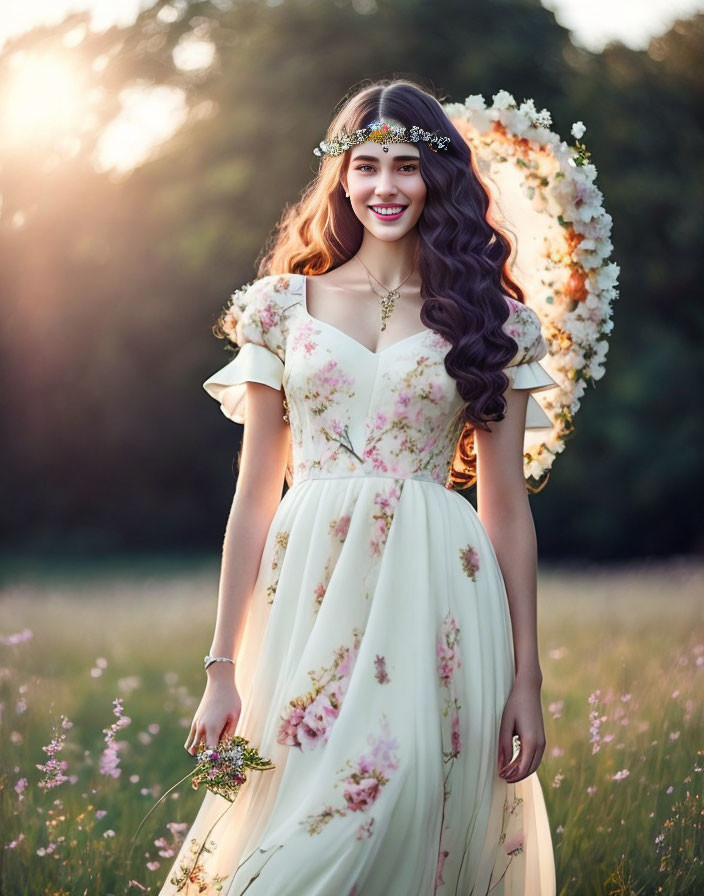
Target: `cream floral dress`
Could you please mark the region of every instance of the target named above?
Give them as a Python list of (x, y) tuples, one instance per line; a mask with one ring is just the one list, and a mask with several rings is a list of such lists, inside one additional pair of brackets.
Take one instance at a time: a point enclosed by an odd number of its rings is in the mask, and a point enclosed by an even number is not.
[[(234, 359), (202, 384), (230, 419), (243, 424), (247, 380), (285, 389), (290, 423), (292, 481), (271, 522), (248, 615), (235, 675), (243, 706), (237, 731), (275, 763), (275, 770), (251, 772), (234, 804), (208, 793), (160, 893), (272, 896), (554, 896), (555, 878), (552, 845), (542, 792), (536, 773), (513, 786), (497, 776), (498, 730), (514, 674), (513, 642), (505, 586), (492, 544), (471, 504), (445, 485), (461, 429), (462, 400), (443, 363), (450, 343), (428, 328), (375, 353), (338, 329), (311, 316), (306, 307), (306, 277), (295, 274), (265, 276), (235, 296), (233, 340), (241, 347)], [(511, 314), (504, 327), (518, 341), (519, 351), (506, 370), (514, 387), (536, 391), (557, 385), (538, 362), (547, 352), (536, 312), (510, 299)], [(529, 396), (527, 428), (551, 425), (533, 397)]]

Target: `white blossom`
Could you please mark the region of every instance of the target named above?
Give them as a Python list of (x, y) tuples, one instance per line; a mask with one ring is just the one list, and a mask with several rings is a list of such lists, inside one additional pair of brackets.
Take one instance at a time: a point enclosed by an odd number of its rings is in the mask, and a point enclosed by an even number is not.
[(535, 122), (536, 126), (545, 129), (549, 129), (552, 123), (552, 119), (551, 114), (547, 109), (543, 109), (539, 112), (535, 114)]
[(521, 138), (531, 135), (533, 130), (530, 118), (523, 113), (522, 110), (508, 110), (501, 115), (502, 123), (508, 123), (504, 119), (510, 120), (510, 129), (513, 134)]
[(536, 479), (540, 478), (544, 471), (542, 465), (538, 461), (534, 461), (529, 464), (527, 472), (528, 472), (528, 475)]
[(503, 110), (516, 105), (516, 102), (513, 96), (505, 90), (502, 90), (493, 96), (493, 107), (498, 110)]
[[(485, 139), (472, 147), (478, 169), (494, 185), (523, 189), (527, 210), (534, 216), (539, 231), (543, 224), (544, 264), (538, 262), (526, 276), (525, 289), (528, 303), (539, 315), (546, 331), (555, 331), (555, 339), (543, 364), (558, 386), (540, 397), (540, 405), (554, 424), (531, 438), (525, 450), (524, 473), (538, 480), (551, 468), (555, 457), (565, 449), (564, 416), (577, 414), (583, 395), (605, 374), (604, 364), (613, 327), (612, 306), (618, 296), (619, 265), (608, 260), (614, 247), (610, 238), (613, 220), (603, 207), (603, 196), (596, 183), (597, 169), (592, 163), (576, 164), (581, 161), (575, 149), (550, 129), (553, 121), (548, 110), (537, 110), (533, 99), (525, 99), (519, 106), (511, 94), (503, 89), (493, 96), (493, 103), (488, 109), (482, 95), (469, 95), (463, 104), (449, 104), (444, 107), (449, 116), (470, 122), (472, 131)], [(491, 131), (498, 120), (516, 149), (507, 148), (503, 139), (494, 143)], [(576, 273), (576, 287), (584, 277), (585, 295), (571, 295), (570, 273)], [(571, 136), (579, 142), (588, 128), (578, 120), (571, 127)], [(536, 189), (536, 177), (544, 175), (547, 181)], [(571, 233), (581, 238), (574, 241), (564, 239)], [(620, 771), (616, 780), (626, 776), (627, 770)]]
[(469, 95), (465, 100), (465, 105), (468, 109), (477, 110), (484, 110), (486, 107), (485, 101), (483, 95), (479, 94), (475, 95)]
[(478, 110), (473, 112), (471, 120), (473, 126), (479, 134), (484, 134), (491, 128), (493, 119), (491, 113), (487, 110)]
[(534, 100), (532, 98), (524, 101), (519, 107), (519, 111), (528, 118), (531, 123), (533, 122), (536, 115), (537, 115), (537, 111)]

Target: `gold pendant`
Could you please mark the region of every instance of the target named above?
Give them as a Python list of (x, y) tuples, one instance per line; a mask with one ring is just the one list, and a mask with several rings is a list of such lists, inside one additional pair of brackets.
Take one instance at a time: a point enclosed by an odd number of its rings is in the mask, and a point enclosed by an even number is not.
[(387, 293), (387, 295), (381, 298), (381, 330), (384, 331), (386, 327), (386, 323), (393, 310), (396, 301), (399, 297), (398, 288)]

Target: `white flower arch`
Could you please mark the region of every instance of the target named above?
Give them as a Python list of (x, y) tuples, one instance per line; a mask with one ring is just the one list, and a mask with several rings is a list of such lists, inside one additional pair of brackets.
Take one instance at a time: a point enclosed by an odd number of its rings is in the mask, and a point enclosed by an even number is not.
[(553, 120), (547, 110), (538, 111), (530, 98), (518, 106), (512, 95), (503, 90), (493, 96), (493, 104), (487, 108), (483, 95), (469, 95), (463, 103), (446, 103), (442, 107), (472, 151), (477, 171), (491, 194), (491, 221), (516, 240), (510, 271), (525, 293), (526, 303), (539, 315), (549, 354), (541, 363), (559, 386), (534, 395), (554, 425), (549, 429), (526, 431), (524, 465), (526, 476), (534, 485), (544, 482), (557, 454), (564, 450), (566, 437), (573, 432), (575, 416), (586, 387), (602, 377), (612, 326), (612, 306), (618, 295), (619, 266), (609, 259), (613, 247), (610, 238), (612, 219), (603, 206), (603, 198), (595, 182), (597, 172), (584, 145), (580, 141), (586, 129), (581, 120), (571, 127), (576, 143), (571, 147), (550, 129)]

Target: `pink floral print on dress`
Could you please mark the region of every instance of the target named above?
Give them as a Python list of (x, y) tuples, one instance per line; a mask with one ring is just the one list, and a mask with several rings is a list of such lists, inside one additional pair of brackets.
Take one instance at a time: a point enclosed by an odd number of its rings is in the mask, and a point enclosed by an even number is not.
[(290, 701), (279, 728), (277, 742), (287, 746), (298, 747), (303, 752), (310, 752), (322, 743), (326, 743), (333, 725), (339, 715), (359, 649), (361, 642), (361, 633), (355, 629), (353, 647), (342, 646), (336, 650), (331, 665), (310, 674), (313, 685), (313, 690)]
[[(290, 439), (289, 489), (263, 564), (269, 596), (279, 593), (261, 656), (250, 638), (248, 662), (268, 710), (252, 713), (252, 736), (272, 731), (290, 760), (279, 781), (282, 798), (258, 804), (271, 814), (271, 831), (299, 832), (276, 851), (261, 880), (237, 867), (235, 891), (280, 888), (304, 892), (310, 879), (337, 874), (334, 885), (343, 896), (355, 896), (374, 884), (375, 861), (393, 866), (397, 890), (415, 894), (417, 879), (406, 858), (422, 860), (430, 884), (446, 896), (472, 888), (472, 874), (482, 881), (482, 892), (498, 892), (512, 863), (520, 880), (535, 828), (531, 815), (524, 827), (510, 787), (497, 776), (488, 748), (496, 721), (495, 695), (513, 667), (507, 650), (506, 623), (494, 558), (481, 539), (477, 520), (460, 496), (443, 494), (462, 425), (464, 402), (444, 365), (451, 343), (429, 330), (374, 355), (330, 326), (321, 326), (305, 312), (302, 275), (264, 276), (234, 302), (228, 325), (231, 342), (255, 344), (216, 383), (225, 408), (242, 416), (244, 382), (263, 380), (285, 392)], [(527, 307), (508, 299), (505, 331), (515, 339), (517, 352), (508, 367), (530, 362), (544, 350), (538, 317)], [(410, 812), (402, 821), (404, 838), (397, 837), (398, 808), (417, 796), (417, 806), (432, 807), (434, 836), (429, 841), (427, 819)], [(430, 674), (418, 689), (410, 644), (430, 661)], [(267, 672), (282, 659), (297, 672), (293, 684)], [(435, 747), (433, 756), (416, 749), (419, 718)], [(365, 720), (387, 709), (390, 727), (368, 729)], [(215, 806), (196, 833), (201, 843), (218, 814)], [(477, 689), (475, 669), (492, 699), (469, 700)], [(204, 863), (203, 872), (219, 872), (225, 867), (217, 854)], [(353, 853), (347, 870), (339, 864), (339, 842)], [(470, 660), (464, 632), (483, 646)], [(240, 824), (223, 825), (223, 842), (228, 846)], [(291, 545), (302, 551), (299, 564), (285, 561)], [(416, 701), (417, 715), (405, 712), (409, 692)], [(266, 620), (262, 613), (252, 619), (258, 637)], [(230, 815), (246, 825), (244, 803)], [(356, 636), (361, 630), (371, 650), (363, 652)], [(421, 752), (427, 775), (413, 766)], [(398, 596), (407, 611), (391, 614)], [(474, 600), (463, 599), (470, 579)], [(385, 590), (402, 583), (390, 601)], [(483, 817), (491, 818), (492, 828), (480, 829)], [(470, 849), (478, 864), (469, 868)], [(505, 820), (499, 831), (505, 795)]]
[(384, 684), (389, 683), (390, 679), (387, 670), (385, 657), (380, 655), (376, 655), (374, 663), (375, 665), (375, 678), (379, 684)]
[(449, 610), (443, 621), (443, 626), (436, 643), (437, 667), (441, 685), (445, 688), (449, 688), (455, 670), (461, 667), (461, 660), (456, 649), (458, 645), (460, 632), (454, 617)]
[(476, 582), (476, 576), (480, 568), (479, 554), (472, 545), (468, 545), (460, 549), (460, 558), (463, 571), (469, 578)]
[(401, 484), (393, 483), (385, 488), (377, 491), (374, 497), (374, 506), (379, 509), (373, 515), (374, 524), (372, 537), (370, 543), (370, 548), (373, 555), (380, 556), (384, 545), (387, 539), (396, 508), (401, 496)]
[[(272, 558), (270, 568), (272, 572), (276, 572), (280, 568), (288, 543), (290, 532), (283, 530), (276, 531), (275, 540), (275, 549)], [(270, 582), (267, 586), (266, 590), (268, 603), (272, 604), (278, 587), (278, 576), (275, 580)]]
[(320, 579), (316, 584), (313, 592), (314, 596), (314, 612), (318, 611), (323, 602), (331, 576), (338, 558), (341, 546), (345, 542), (351, 520), (351, 514), (345, 513), (330, 522), (328, 528), (329, 534), (333, 542)]
[[(335, 328), (321, 326), (305, 312), (305, 276), (296, 274), (267, 275), (235, 293), (222, 325), (231, 341), (241, 346), (248, 341), (267, 348), (285, 362), (284, 382), (291, 436), (291, 470), (294, 481), (304, 481), (311, 472), (381, 474), (400, 477), (420, 476), (447, 486), (450, 466), (462, 429), (461, 411), (464, 404), (457, 390), (457, 382), (446, 372), (444, 359), (452, 343), (431, 329), (418, 340), (404, 340), (377, 356), (378, 373), (363, 431), (352, 426), (355, 402), (366, 395), (364, 367), (360, 367), (354, 341), (336, 336)], [(506, 295), (509, 314), (503, 329), (517, 342), (517, 352), (506, 369), (543, 357), (547, 350), (538, 315), (528, 306)], [(370, 361), (364, 349), (364, 362)]]
[[(371, 749), (361, 755), (355, 762), (348, 760), (347, 765), (351, 770), (342, 780), (345, 808), (327, 806), (320, 812), (309, 816), (301, 823), (305, 825), (309, 835), (319, 834), (324, 825), (335, 817), (344, 817), (350, 812), (368, 813), (379, 798), (383, 789), (399, 766), (399, 744), (396, 738), (391, 735), (386, 717), (381, 717), (381, 734), (369, 734), (367, 741)], [(367, 839), (373, 829), (373, 818), (367, 818), (358, 827), (356, 839)]]
[(547, 350), (547, 346), (542, 335), (541, 321), (536, 312), (528, 306), (510, 297), (506, 296), (510, 311), (509, 317), (503, 326), (504, 331), (518, 343), (518, 353), (511, 362), (511, 366), (528, 361), (536, 357), (543, 357)]
[[(449, 735), (449, 750), (443, 750), (443, 761), (447, 766), (443, 787), (443, 801), (435, 885), (435, 891), (445, 883), (442, 874), (443, 868), (450, 852), (443, 845), (443, 839), (446, 833), (445, 822), (445, 814), (447, 803), (452, 793), (450, 778), (454, 763), (462, 751), (462, 741), (460, 727), (460, 712), (461, 706), (455, 693), (454, 677), (462, 665), (459, 649), (460, 639), (460, 630), (452, 612), (448, 610), (444, 618), (441, 630), (436, 640), (436, 648), (437, 666), (440, 685), (445, 693), (442, 713), (443, 719), (450, 718)], [(444, 726), (443, 740), (447, 741), (447, 730)]]

